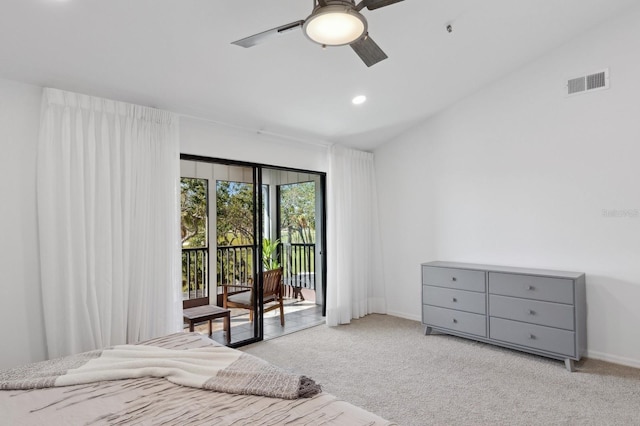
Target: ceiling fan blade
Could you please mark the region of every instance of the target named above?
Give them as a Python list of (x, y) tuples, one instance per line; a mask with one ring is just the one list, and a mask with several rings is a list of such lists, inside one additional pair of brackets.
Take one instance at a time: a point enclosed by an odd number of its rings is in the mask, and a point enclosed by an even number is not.
[(277, 27), (254, 35), (232, 42), (232, 44), (247, 48), (254, 46), (274, 37), (290, 31), (301, 27), (305, 21), (301, 20), (295, 22)]
[(368, 35), (350, 44), (351, 47), (367, 66), (370, 67), (383, 60), (389, 58), (385, 53)]
[(369, 10), (373, 10), (403, 1), (405, 0), (363, 0), (356, 8), (360, 10), (365, 7)]

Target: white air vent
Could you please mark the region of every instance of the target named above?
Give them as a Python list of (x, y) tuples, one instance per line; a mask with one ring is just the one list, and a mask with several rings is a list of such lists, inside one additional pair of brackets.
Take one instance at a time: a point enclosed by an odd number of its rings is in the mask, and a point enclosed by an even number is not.
[(568, 79), (565, 92), (567, 96), (570, 96), (596, 90), (609, 89), (609, 70), (605, 69), (585, 76), (576, 77)]

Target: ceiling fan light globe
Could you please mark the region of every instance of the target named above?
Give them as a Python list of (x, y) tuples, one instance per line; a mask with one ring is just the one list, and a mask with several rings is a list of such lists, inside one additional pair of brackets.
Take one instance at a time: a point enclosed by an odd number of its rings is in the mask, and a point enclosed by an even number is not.
[(350, 44), (363, 36), (367, 30), (367, 23), (365, 18), (358, 12), (349, 7), (337, 6), (325, 6), (315, 11), (312, 15), (308, 17), (303, 26), (306, 36), (311, 40), (321, 45), (334, 46), (338, 46)]

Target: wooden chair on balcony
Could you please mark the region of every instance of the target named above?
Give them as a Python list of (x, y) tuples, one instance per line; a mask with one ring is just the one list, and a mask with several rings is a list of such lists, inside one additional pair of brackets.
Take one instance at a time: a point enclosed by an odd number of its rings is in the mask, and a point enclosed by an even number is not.
[[(283, 301), (283, 289), (282, 282), (283, 268), (276, 269), (263, 272), (263, 299), (264, 305), (263, 312), (267, 312), (276, 309), (280, 309), (280, 318), (281, 326), (285, 325)], [(250, 321), (253, 321), (254, 307), (254, 295), (252, 290), (244, 291), (230, 295), (228, 293), (228, 286), (223, 286), (223, 304), (224, 308), (241, 308), (250, 310)]]

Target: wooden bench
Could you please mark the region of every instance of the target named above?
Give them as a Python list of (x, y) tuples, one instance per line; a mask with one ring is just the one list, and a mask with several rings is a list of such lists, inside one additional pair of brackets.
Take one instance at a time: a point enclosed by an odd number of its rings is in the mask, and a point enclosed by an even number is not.
[(209, 336), (212, 336), (212, 320), (220, 318), (224, 318), (223, 326), (226, 337), (226, 344), (229, 345), (231, 340), (230, 331), (230, 311), (231, 310), (212, 305), (202, 305), (183, 309), (183, 316), (185, 321), (189, 323), (189, 331), (194, 332), (194, 324), (209, 321)]

